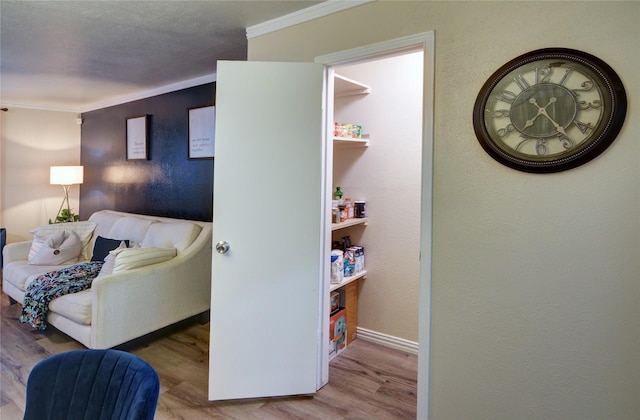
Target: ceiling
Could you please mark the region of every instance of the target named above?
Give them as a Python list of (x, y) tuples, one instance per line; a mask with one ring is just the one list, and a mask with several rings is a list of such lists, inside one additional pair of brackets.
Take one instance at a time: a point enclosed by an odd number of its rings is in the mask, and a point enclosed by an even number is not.
[(180, 1), (20, 1), (0, 0), (0, 99), (3, 107), (14, 105), (37, 108), (81, 112), (123, 102), (144, 92), (149, 93), (170, 86), (183, 86), (189, 80), (194, 86), (215, 80), (216, 60), (245, 60), (247, 55), (247, 33), (246, 28), (317, 5), (323, 1), (302, 0), (258, 1), (234, 0)]

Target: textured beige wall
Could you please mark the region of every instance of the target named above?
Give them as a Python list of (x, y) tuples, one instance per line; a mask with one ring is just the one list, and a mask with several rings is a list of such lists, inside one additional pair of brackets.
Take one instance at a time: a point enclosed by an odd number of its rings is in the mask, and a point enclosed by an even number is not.
[[(55, 217), (65, 194), (61, 186), (49, 184), (50, 166), (61, 165), (80, 165), (80, 126), (76, 123), (76, 113), (10, 107), (8, 112), (1, 112), (1, 162), (2, 166), (0, 181), (2, 199), (0, 205), (2, 227), (7, 228), (7, 243), (33, 239), (28, 232), (34, 228), (47, 222)], [(79, 186), (73, 186), (69, 192), (72, 210), (78, 213), (79, 193)]]
[[(639, 2), (429, 2), (379, 1), (248, 41), (250, 60), (311, 61), (317, 56), (427, 31), (435, 30), (434, 203), (432, 305), (431, 417), (437, 419), (501, 418), (506, 419), (637, 418), (640, 408), (637, 392), (640, 387), (640, 215), (640, 116), (634, 99), (640, 97)], [(474, 100), (484, 81), (502, 64), (524, 52), (551, 46), (574, 48), (592, 53), (609, 63), (623, 79), (630, 101), (625, 125), (614, 144), (594, 161), (570, 171), (545, 175), (524, 174), (496, 163), (482, 150), (474, 136), (471, 117)]]

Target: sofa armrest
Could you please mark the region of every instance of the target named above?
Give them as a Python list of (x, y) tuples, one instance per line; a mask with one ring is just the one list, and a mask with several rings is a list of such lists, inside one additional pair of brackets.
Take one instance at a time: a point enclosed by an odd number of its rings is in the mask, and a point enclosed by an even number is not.
[(26, 261), (28, 258), (29, 252), (31, 248), (32, 241), (22, 241), (8, 244), (4, 247), (2, 251), (3, 255), (3, 265), (13, 262), (18, 261)]
[(210, 306), (211, 276), (211, 251), (208, 243), (204, 240), (202, 246), (197, 250), (164, 262), (127, 271), (114, 273), (96, 278), (92, 284), (92, 313), (91, 348), (110, 348), (208, 310)]

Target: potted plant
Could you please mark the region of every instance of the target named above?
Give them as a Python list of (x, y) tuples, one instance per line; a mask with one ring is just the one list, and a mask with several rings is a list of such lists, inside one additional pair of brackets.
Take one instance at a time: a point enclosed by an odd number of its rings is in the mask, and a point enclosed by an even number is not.
[(59, 214), (53, 222), (50, 218), (49, 220), (49, 224), (58, 223), (75, 222), (79, 221), (80, 216), (77, 214), (72, 213), (70, 209), (66, 208), (67, 209), (62, 209)]

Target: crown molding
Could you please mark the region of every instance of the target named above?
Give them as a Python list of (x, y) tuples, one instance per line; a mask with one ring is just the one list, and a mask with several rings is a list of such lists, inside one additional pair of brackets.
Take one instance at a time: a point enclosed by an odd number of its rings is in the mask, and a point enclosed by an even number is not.
[(176, 91), (201, 85), (214, 82), (218, 79), (215, 73), (170, 84), (113, 98), (105, 101), (101, 101), (88, 104), (75, 108), (71, 107), (70, 108), (53, 106), (26, 104), (7, 102), (2, 102), (2, 106), (48, 111), (82, 113), (117, 105)]
[(267, 21), (247, 27), (246, 32), (248, 39), (260, 36), (283, 29), (302, 23), (326, 16), (352, 8), (357, 7), (377, 0), (328, 0), (323, 2), (295, 12)]
[(86, 112), (134, 101), (180, 90), (205, 84), (217, 81), (217, 73), (207, 75), (170, 84), (124, 96), (118, 97), (105, 101), (97, 102), (83, 106), (79, 112)]
[(63, 112), (70, 113), (79, 113), (80, 111), (75, 108), (69, 108), (50, 106), (37, 105), (17, 103), (18, 102), (1, 102), (0, 106), (8, 108), (17, 108), (37, 110), (46, 111)]

